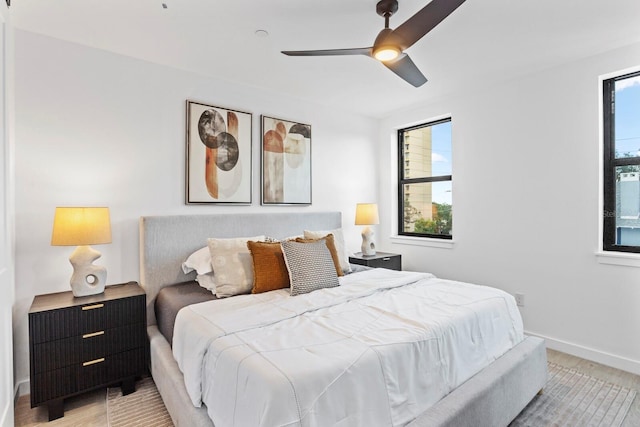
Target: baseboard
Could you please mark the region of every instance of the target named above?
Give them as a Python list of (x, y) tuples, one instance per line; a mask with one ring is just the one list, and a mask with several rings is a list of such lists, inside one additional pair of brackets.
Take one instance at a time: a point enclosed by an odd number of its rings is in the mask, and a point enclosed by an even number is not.
[(16, 384), (14, 388), (14, 397), (16, 404), (18, 399), (18, 398), (23, 395), (30, 394), (30, 381), (31, 380), (27, 379), (17, 383)]
[(526, 334), (542, 338), (546, 341), (547, 348), (565, 353), (608, 366), (638, 375), (640, 375), (640, 361), (626, 358), (597, 350), (576, 344), (552, 338), (539, 334), (528, 331), (525, 331)]
[(10, 404), (9, 400), (3, 409), (2, 408), (2, 413), (0, 415), (0, 426), (3, 427), (14, 427), (14, 417), (13, 410), (14, 406)]

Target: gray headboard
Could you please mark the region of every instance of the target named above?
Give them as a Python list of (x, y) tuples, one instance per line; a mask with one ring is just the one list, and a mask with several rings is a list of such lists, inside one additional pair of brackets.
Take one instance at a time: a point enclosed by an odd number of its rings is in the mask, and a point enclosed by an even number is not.
[(302, 234), (304, 229), (313, 230), (333, 229), (342, 227), (341, 212), (310, 212), (308, 213), (266, 213), (154, 216), (141, 217), (139, 226), (140, 238), (140, 283), (147, 293), (147, 319), (148, 325), (156, 324), (154, 308), (155, 299), (159, 290), (168, 285), (193, 280), (196, 273), (183, 274), (181, 264), (191, 253), (207, 245), (207, 238), (212, 237), (226, 238), (265, 235), (276, 238), (282, 238)]

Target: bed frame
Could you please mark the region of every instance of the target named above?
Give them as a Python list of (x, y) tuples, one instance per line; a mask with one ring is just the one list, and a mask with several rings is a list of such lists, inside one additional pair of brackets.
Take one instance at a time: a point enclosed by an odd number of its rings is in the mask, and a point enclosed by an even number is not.
[[(153, 216), (140, 218), (140, 282), (147, 294), (147, 320), (150, 345), (150, 372), (176, 427), (187, 426), (213, 426), (205, 407), (197, 408), (192, 405), (185, 388), (183, 376), (173, 358), (170, 345), (159, 331), (156, 323), (154, 305), (158, 291), (165, 286), (195, 279), (195, 273), (183, 274), (181, 264), (189, 254), (205, 246), (207, 237), (235, 237), (259, 235), (281, 238), (302, 234), (302, 230), (326, 230), (342, 227), (341, 212), (310, 212), (304, 213), (219, 214), (207, 215)], [(452, 426), (507, 426), (536, 394), (541, 391), (547, 381), (547, 367), (544, 341), (535, 337), (527, 337), (524, 341), (453, 391), (408, 425), (415, 427)]]

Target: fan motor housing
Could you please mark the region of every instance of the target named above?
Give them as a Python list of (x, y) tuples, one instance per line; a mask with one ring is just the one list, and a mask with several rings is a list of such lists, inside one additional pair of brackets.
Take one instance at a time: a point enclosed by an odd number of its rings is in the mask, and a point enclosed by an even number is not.
[(376, 6), (376, 10), (377, 14), (383, 17), (389, 17), (393, 15), (398, 9), (398, 0), (380, 0)]

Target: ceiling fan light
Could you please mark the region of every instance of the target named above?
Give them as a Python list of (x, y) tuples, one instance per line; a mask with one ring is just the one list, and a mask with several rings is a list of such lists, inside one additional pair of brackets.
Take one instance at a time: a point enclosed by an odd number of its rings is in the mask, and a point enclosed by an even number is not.
[(400, 50), (394, 46), (384, 46), (375, 50), (373, 54), (376, 59), (383, 62), (393, 60), (397, 58), (400, 54)]

